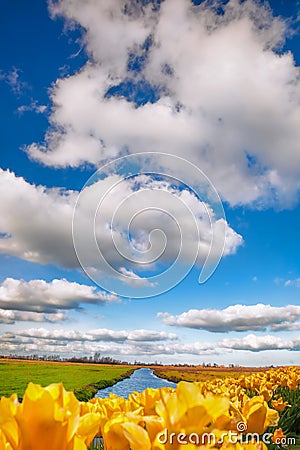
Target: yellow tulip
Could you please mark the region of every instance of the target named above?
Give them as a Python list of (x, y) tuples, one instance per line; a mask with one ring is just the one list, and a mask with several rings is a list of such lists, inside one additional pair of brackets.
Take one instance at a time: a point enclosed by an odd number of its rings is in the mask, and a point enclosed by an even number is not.
[(277, 425), (279, 418), (278, 412), (274, 410), (270, 409), (265, 401), (263, 396), (255, 396), (247, 401), (242, 409), (242, 413), (245, 418), (247, 425), (247, 432), (252, 432), (262, 434), (266, 428), (270, 425), (272, 426)]
[(151, 441), (152, 442), (154, 441), (156, 436), (163, 430), (163, 420), (162, 418), (155, 415), (151, 416), (144, 416), (143, 418), (145, 425), (145, 430), (146, 428), (148, 434)]
[(47, 443), (48, 450), (66, 449), (74, 434), (76, 427), (76, 418), (79, 422), (79, 404), (73, 393), (68, 393), (69, 399), (64, 399), (63, 396), (67, 394), (62, 388), (42, 388), (41, 386), (30, 383), (25, 393), (22, 403), (16, 413), (16, 417), (20, 430), (20, 450), (38, 450)]
[(80, 417), (78, 427), (76, 431), (76, 435), (79, 436), (88, 446), (92, 441), (95, 436), (96, 436), (99, 430), (99, 415), (95, 413), (88, 413)]
[(276, 400), (272, 400), (272, 402), (271, 403), (273, 408), (278, 411), (281, 412), (285, 409), (286, 406), (288, 406), (288, 402), (284, 402), (282, 398), (283, 397), (281, 397)]
[(268, 402), (269, 402), (273, 395), (273, 391), (269, 389), (267, 389), (264, 385), (259, 391), (259, 395), (261, 395), (263, 396), (265, 401)]
[(15, 450), (16, 447), (12, 447), (10, 443), (8, 442), (4, 433), (3, 433), (0, 428), (0, 450)]
[(143, 423), (142, 418), (133, 414), (128, 413), (126, 414), (118, 414), (110, 419), (105, 425), (103, 434), (105, 450), (151, 450), (151, 443), (148, 435), (146, 431), (139, 423)]
[(54, 384), (44, 388), (38, 385), (30, 383), (27, 388), (21, 405), (17, 401), (15, 396), (10, 399), (2, 398), (0, 402), (0, 430), (8, 442), (5, 449), (22, 450), (39, 450), (43, 448), (50, 450), (86, 450), (86, 444), (90, 443), (99, 427), (99, 415), (91, 412), (80, 416), (80, 404), (72, 392), (68, 392), (63, 388), (62, 384)]
[(8, 446), (4, 448), (9, 448), (8, 445), (11, 445), (13, 449), (18, 448), (19, 442), (19, 432), (18, 425), (14, 417), (18, 406), (19, 405), (16, 394), (14, 394), (9, 398), (2, 397), (0, 401), (0, 429), (5, 437)]
[(280, 428), (278, 429), (276, 429), (271, 439), (273, 443), (277, 444), (278, 445), (282, 444), (286, 442), (286, 437), (282, 431), (282, 429)]
[[(142, 406), (144, 411), (145, 416), (146, 415), (151, 415), (155, 413), (155, 406), (156, 402), (160, 399), (160, 394), (159, 389), (147, 388), (142, 392), (140, 393), (134, 392), (130, 395), (128, 400), (133, 403), (135, 403), (137, 407)], [(172, 391), (168, 387), (168, 391)]]
[(159, 415), (164, 418), (166, 425), (180, 429), (187, 429), (200, 430), (207, 426), (209, 423), (213, 422), (218, 418), (228, 415), (229, 401), (227, 397), (215, 397), (211, 395), (204, 397), (201, 393), (198, 386), (193, 383), (184, 382), (180, 382), (174, 392), (161, 392), (161, 400), (157, 403), (156, 410)]

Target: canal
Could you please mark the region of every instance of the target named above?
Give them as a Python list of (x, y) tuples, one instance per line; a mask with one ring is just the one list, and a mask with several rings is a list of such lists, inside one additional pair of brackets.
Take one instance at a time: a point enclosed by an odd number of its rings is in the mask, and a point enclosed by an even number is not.
[(134, 371), (130, 377), (123, 380), (119, 382), (112, 386), (99, 390), (95, 396), (96, 397), (104, 398), (109, 397), (110, 393), (114, 393), (120, 397), (128, 398), (129, 394), (134, 391), (141, 392), (147, 388), (176, 387), (176, 383), (170, 382), (168, 380), (162, 379), (153, 374), (153, 370), (148, 368), (142, 368)]

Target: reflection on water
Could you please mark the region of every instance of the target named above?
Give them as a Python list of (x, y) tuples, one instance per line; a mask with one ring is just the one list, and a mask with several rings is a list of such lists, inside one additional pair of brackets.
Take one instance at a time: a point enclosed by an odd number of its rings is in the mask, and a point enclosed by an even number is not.
[(110, 392), (120, 396), (127, 398), (130, 393), (134, 391), (141, 392), (147, 388), (176, 387), (176, 384), (163, 379), (157, 377), (153, 374), (153, 370), (145, 368), (135, 370), (133, 374), (129, 377), (119, 382), (114, 385), (98, 391), (95, 397), (105, 398), (109, 396)]

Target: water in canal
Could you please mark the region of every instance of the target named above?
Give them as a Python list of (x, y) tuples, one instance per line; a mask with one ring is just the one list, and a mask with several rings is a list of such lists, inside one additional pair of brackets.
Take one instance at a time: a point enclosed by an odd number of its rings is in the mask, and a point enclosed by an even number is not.
[(135, 370), (131, 376), (119, 382), (114, 385), (98, 391), (95, 397), (105, 398), (110, 396), (108, 395), (111, 393), (127, 398), (130, 393), (134, 391), (141, 392), (147, 388), (175, 387), (176, 387), (176, 383), (170, 382), (164, 379), (159, 378), (154, 375), (153, 370), (145, 368)]

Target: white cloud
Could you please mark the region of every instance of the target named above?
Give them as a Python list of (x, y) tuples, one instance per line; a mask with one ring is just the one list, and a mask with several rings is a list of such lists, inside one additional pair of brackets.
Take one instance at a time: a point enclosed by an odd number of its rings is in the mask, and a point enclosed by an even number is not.
[(20, 69), (13, 67), (11, 71), (4, 72), (0, 70), (0, 80), (4, 81), (11, 89), (14, 94), (19, 95), (21, 94), (23, 90), (27, 87), (27, 84), (20, 80)]
[(255, 352), (269, 350), (277, 350), (281, 349), (299, 351), (300, 349), (300, 339), (298, 338), (287, 340), (277, 337), (270, 335), (262, 336), (258, 336), (251, 334), (241, 339), (225, 339), (218, 341), (217, 346), (229, 349), (250, 351)]
[(285, 287), (292, 286), (299, 288), (300, 286), (300, 278), (296, 278), (298, 279), (292, 279), (294, 280), (290, 279), (285, 281), (284, 284)]
[[(59, 354), (63, 356), (82, 355), (91, 355), (97, 351), (104, 355), (106, 355), (120, 359), (130, 359), (143, 358), (144, 361), (147, 356), (172, 356), (187, 355), (206, 356), (215, 355), (219, 353), (212, 346), (190, 345), (185, 345), (175, 344), (169, 345), (156, 343), (154, 344), (148, 343), (134, 344), (126, 343), (88, 342), (89, 343), (74, 341), (48, 341), (36, 339), (29, 340), (24, 338), (15, 340), (13, 339), (0, 342), (0, 350), (2, 354), (14, 353), (19, 354), (27, 354), (31, 353), (46, 354)], [(222, 350), (223, 355), (225, 350)]]
[(71, 267), (77, 266), (75, 252), (72, 244), (71, 231), (72, 215), (77, 193), (54, 189), (47, 190), (45, 187), (28, 184), (24, 179), (8, 171), (0, 170), (0, 198), (5, 198), (5, 202), (1, 202), (0, 209), (0, 252), (4, 253), (30, 261), (46, 264), (51, 262), (55, 264), (60, 262), (66, 266)]
[(192, 355), (197, 356), (207, 356), (231, 354), (235, 351), (258, 352), (269, 350), (277, 350), (300, 351), (300, 338), (284, 339), (270, 335), (264, 336), (258, 336), (251, 334), (240, 339), (222, 339), (215, 343), (205, 342), (195, 342), (187, 343), (179, 342), (175, 334), (151, 330), (119, 330), (99, 329), (84, 331), (58, 329), (54, 330), (48, 330), (44, 328), (32, 328), (27, 330), (18, 330), (13, 333), (7, 332), (0, 335), (0, 350), (4, 353), (13, 352), (18, 354), (35, 352), (40, 353), (52, 353), (64, 355), (90, 355), (97, 351), (117, 358), (149, 356), (153, 355), (168, 356)]
[(85, 332), (74, 330), (68, 330), (60, 329), (50, 330), (43, 328), (30, 328), (30, 329), (4, 333), (2, 336), (2, 340), (22, 337), (27, 338), (63, 341), (78, 341), (99, 342), (103, 341), (114, 342), (123, 342), (127, 341), (142, 342), (147, 342), (149, 341), (153, 342), (178, 339), (174, 333), (168, 333), (161, 331), (157, 331), (141, 329), (131, 330), (113, 330), (102, 328), (86, 331)]
[[(212, 233), (216, 239), (222, 240), (224, 231), (226, 235), (224, 255), (233, 254), (242, 242), (242, 238), (222, 219), (215, 219), (212, 210), (209, 217), (206, 211), (206, 205), (197, 199), (194, 194), (187, 190), (178, 190), (169, 183), (159, 181), (143, 176), (134, 180), (129, 179), (123, 181), (116, 175), (111, 175), (84, 189), (81, 195), (73, 230), (76, 235), (76, 245), (80, 252), (80, 258), (85, 267), (92, 267), (104, 275), (108, 267), (100, 258), (98, 249), (95, 244), (94, 235), (105, 259), (116, 270), (115, 277), (119, 277), (126, 272), (128, 281), (134, 284), (145, 283), (145, 279), (135, 272), (140, 262), (150, 262), (160, 255), (166, 236), (167, 244), (161, 256), (161, 261), (166, 264), (175, 259), (181, 246), (182, 262), (192, 262), (196, 248), (197, 263), (202, 264), (210, 249)], [(0, 204), (0, 252), (34, 262), (45, 264), (50, 263), (69, 268), (80, 268), (74, 248), (72, 236), (72, 219), (78, 192), (53, 189), (32, 185), (14, 174), (0, 169), (0, 196), (6, 200)], [(200, 236), (198, 257), (196, 245), (199, 231)], [(159, 227), (163, 232), (152, 232)], [(136, 263), (130, 263), (130, 259), (135, 259)], [(131, 237), (129, 241), (129, 226)]]
[(48, 106), (40, 104), (35, 100), (31, 100), (30, 104), (24, 105), (19, 106), (17, 110), (18, 112), (18, 113), (22, 114), (25, 112), (32, 111), (38, 114), (42, 114), (46, 112)]
[[(8, 332), (4, 333), (0, 336), (0, 348), (3, 351), (23, 352), (27, 353), (40, 350), (42, 348), (44, 352), (48, 352), (66, 354), (90, 354), (96, 351), (113, 356), (120, 356), (167, 355), (209, 355), (218, 353), (212, 344), (196, 342), (187, 344), (178, 342), (175, 334), (161, 331), (147, 330), (120, 330), (98, 329), (86, 331), (66, 330), (59, 329), (53, 330), (48, 330), (44, 328), (32, 328), (27, 330), (20, 330), (13, 333)], [(167, 342), (172, 340), (172, 344)]]
[(66, 320), (68, 316), (63, 312), (49, 313), (47, 314), (38, 312), (26, 311), (27, 307), (24, 303), (23, 307), (25, 310), (20, 311), (4, 309), (0, 309), (0, 323), (7, 324), (13, 324), (20, 321), (39, 322), (47, 322), (54, 323)]
[(274, 331), (296, 331), (300, 330), (300, 321), (292, 322), (292, 323), (289, 321), (285, 321), (283, 320), (282, 322), (272, 325), (271, 330)]
[(150, 281), (146, 278), (138, 276), (138, 275), (131, 270), (126, 269), (125, 267), (122, 267), (119, 269), (121, 274), (125, 275), (128, 279), (127, 283), (134, 287), (135, 286), (152, 286), (155, 284), (150, 282), (148, 282)]
[(102, 61), (103, 65), (111, 69), (110, 75), (126, 76), (126, 72), (128, 53), (143, 43), (152, 30), (151, 22), (152, 12), (151, 5), (143, 6), (137, 2), (126, 2), (122, 0), (111, 0), (108, 2), (101, 0), (96, 2), (94, 1), (67, 0), (55, 2), (49, 1), (49, 7), (50, 13), (54, 16), (61, 15), (65, 16), (70, 21), (79, 23), (87, 31), (84, 40), (91, 58), (95, 61)]
[[(159, 331), (139, 329), (133, 330), (120, 330), (98, 329), (86, 331), (68, 330), (58, 329), (52, 330), (48, 330), (44, 328), (33, 328), (29, 329), (3, 333), (0, 337), (0, 349), (4, 352), (17, 352), (22, 353), (39, 352), (57, 353), (71, 355), (90, 354), (99, 351), (110, 356), (131, 355), (154, 355), (162, 353), (168, 353), (173, 346), (174, 342), (177, 338), (175, 334)], [(171, 346), (163, 342), (172, 340)], [(175, 346), (171, 351), (175, 353)]]
[[(27, 282), (23, 280), (19, 280), (11, 278), (6, 278), (0, 285), (0, 308), (8, 310), (5, 314), (3, 311), (1, 317), (10, 319), (11, 314), (11, 320), (29, 320), (40, 321), (37, 319), (43, 317), (49, 321), (55, 321), (56, 317), (61, 319), (64, 317), (57, 310), (64, 310), (77, 309), (84, 304), (103, 304), (108, 301), (115, 301), (119, 298), (112, 294), (108, 294), (102, 291), (97, 291), (96, 287), (70, 282), (64, 279), (55, 279), (50, 282), (42, 280), (31, 280)], [(38, 313), (48, 313), (40, 316), (39, 317)], [(13, 312), (9, 310), (18, 310)], [(17, 311), (23, 311), (19, 314)]]
[[(58, 80), (52, 91), (53, 109), (50, 126), (44, 144), (32, 144), (27, 150), (30, 157), (45, 164), (57, 167), (78, 166), (86, 162), (98, 165), (127, 149), (132, 153), (143, 151), (163, 151), (183, 156), (197, 164), (212, 180), (224, 199), (233, 205), (262, 203), (266, 206), (276, 202), (288, 207), (296, 199), (299, 188), (300, 96), (299, 68), (295, 64), (292, 53), (279, 54), (274, 49), (283, 43), (287, 25), (281, 20), (273, 17), (267, 7), (251, 0), (242, 1), (230, 0), (224, 7), (224, 16), (219, 15), (205, 2), (196, 7), (186, 0), (166, 0), (157, 8), (123, 0), (101, 1), (60, 0), (49, 7), (53, 15), (61, 15), (85, 28), (84, 40), (89, 54), (89, 62), (75, 75)], [(157, 101), (138, 106), (123, 97), (106, 97), (108, 90), (125, 80), (142, 83), (146, 81), (159, 89), (160, 97)], [(141, 72), (136, 75), (127, 65), (130, 54), (146, 55), (142, 45), (151, 34), (152, 43)]]
[(223, 309), (192, 309), (179, 315), (174, 316), (168, 313), (158, 313), (158, 317), (161, 317), (163, 322), (167, 325), (191, 328), (213, 332), (245, 331), (252, 330), (260, 331), (269, 328), (274, 331), (293, 330), (300, 329), (300, 306), (293, 305), (289, 305), (278, 307), (263, 304), (249, 305), (244, 305), (236, 304)]
[(290, 279), (285, 279), (280, 277), (276, 277), (274, 280), (274, 283), (278, 285), (282, 285), (285, 287), (294, 287), (299, 288), (300, 286), (300, 278)]

